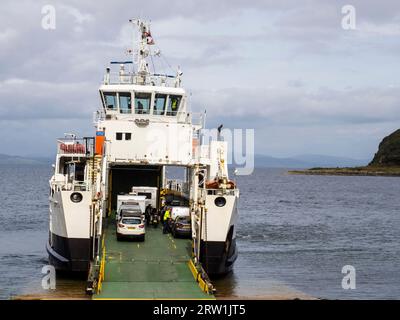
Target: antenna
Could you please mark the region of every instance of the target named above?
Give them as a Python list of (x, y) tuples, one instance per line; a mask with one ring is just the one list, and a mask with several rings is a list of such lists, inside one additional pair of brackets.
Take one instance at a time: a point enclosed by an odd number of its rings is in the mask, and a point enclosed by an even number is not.
[[(133, 49), (128, 48), (126, 51), (127, 54), (132, 56), (132, 64), (138, 66), (133, 68), (133, 72), (135, 83), (142, 84), (155, 83), (150, 76), (155, 76), (164, 86), (168, 78), (173, 78), (175, 87), (180, 87), (182, 82), (182, 77), (183, 73), (178, 65), (175, 75), (161, 74), (156, 74), (155, 65), (152, 56), (162, 58), (170, 69), (174, 70), (156, 45), (154, 49), (150, 49), (155, 43), (150, 30), (150, 22), (143, 20), (140, 18), (135, 19), (129, 19), (129, 22), (134, 26), (134, 30), (137, 30), (132, 37), (133, 39)], [(153, 69), (154, 69), (152, 73), (150, 72), (149, 63), (146, 59), (150, 56)], [(120, 65), (129, 63), (124, 61), (123, 61)], [(113, 62), (116, 64), (119, 62)]]
[[(138, 28), (139, 37), (138, 41), (139, 43), (137, 53), (136, 51), (137, 57), (137, 64), (138, 74), (143, 77), (144, 82), (146, 77), (150, 74), (149, 70), (148, 65), (146, 58), (151, 54), (150, 50), (150, 46), (154, 44), (154, 40), (152, 37), (150, 29), (150, 24), (139, 19), (131, 19), (128, 21)], [(134, 57), (133, 58), (133, 62), (135, 59), (135, 53), (133, 53)]]

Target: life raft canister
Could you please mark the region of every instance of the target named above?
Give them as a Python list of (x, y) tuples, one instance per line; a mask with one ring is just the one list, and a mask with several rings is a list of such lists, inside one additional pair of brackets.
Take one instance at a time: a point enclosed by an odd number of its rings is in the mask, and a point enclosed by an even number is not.
[(66, 144), (62, 143), (60, 146), (60, 148), (63, 152), (68, 153), (85, 153), (85, 146), (82, 144)]

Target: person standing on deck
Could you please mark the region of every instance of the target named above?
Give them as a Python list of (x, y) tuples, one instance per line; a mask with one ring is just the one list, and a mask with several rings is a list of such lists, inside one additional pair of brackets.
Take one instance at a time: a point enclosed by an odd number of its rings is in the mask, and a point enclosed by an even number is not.
[(163, 225), (163, 218), (166, 210), (166, 206), (165, 202), (163, 198), (161, 198), (162, 201), (160, 210), (159, 211), (159, 220)]
[(151, 204), (148, 204), (145, 210), (145, 212), (146, 224), (148, 225), (150, 224), (150, 220), (152, 209), (152, 208)]
[(169, 233), (170, 230), (169, 221), (171, 218), (170, 214), (170, 210), (171, 209), (167, 208), (164, 215), (163, 220), (163, 234)]

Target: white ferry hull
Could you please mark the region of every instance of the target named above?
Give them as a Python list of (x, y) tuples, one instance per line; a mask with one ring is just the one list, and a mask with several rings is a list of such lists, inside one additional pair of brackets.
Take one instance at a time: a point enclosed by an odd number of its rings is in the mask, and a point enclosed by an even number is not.
[(70, 199), (71, 195), (75, 191), (60, 191), (55, 193), (50, 199), (50, 211), (49, 222), (50, 226), (49, 237), (46, 247), (49, 257), (49, 262), (58, 270), (78, 272), (87, 272), (90, 266), (92, 242), (90, 236), (90, 204), (91, 192), (87, 191), (78, 191), (82, 196), (82, 200), (78, 203), (73, 203)]
[[(232, 271), (233, 267), (238, 255), (236, 243), (236, 225), (238, 213), (237, 206), (237, 197), (234, 193), (230, 195), (206, 195), (206, 201), (207, 213), (204, 223), (202, 240), (200, 244), (200, 260), (206, 272), (211, 276), (216, 275), (223, 275)], [(215, 206), (215, 200), (221, 197), (226, 198), (226, 204), (221, 207)]]

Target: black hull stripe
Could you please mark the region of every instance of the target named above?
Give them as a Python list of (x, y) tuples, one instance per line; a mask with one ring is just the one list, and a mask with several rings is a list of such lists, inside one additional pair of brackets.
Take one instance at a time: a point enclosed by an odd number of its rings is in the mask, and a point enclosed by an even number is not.
[(56, 269), (70, 271), (88, 271), (90, 265), (91, 257), (91, 239), (77, 238), (68, 238), (59, 236), (53, 233), (50, 233), (50, 238), (52, 242), (52, 246), (49, 242), (46, 246), (47, 251), (49, 255), (49, 259), (50, 263), (54, 265)]
[(236, 243), (236, 239), (232, 239), (230, 247), (227, 251), (226, 242), (214, 242), (210, 241), (206, 242), (202, 241), (200, 247), (200, 260), (204, 269), (210, 276), (215, 275), (222, 275), (230, 272), (233, 268), (234, 262), (236, 261), (238, 253)]

